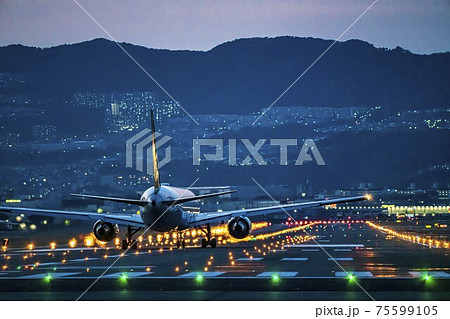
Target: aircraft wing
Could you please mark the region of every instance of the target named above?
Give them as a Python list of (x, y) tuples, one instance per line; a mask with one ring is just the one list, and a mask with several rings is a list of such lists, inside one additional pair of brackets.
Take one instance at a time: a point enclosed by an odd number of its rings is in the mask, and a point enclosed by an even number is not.
[(142, 220), (140, 216), (135, 214), (133, 215), (105, 214), (86, 212), (79, 212), (69, 211), (53, 210), (32, 208), (10, 207), (0, 207), (0, 211), (12, 213), (26, 214), (31, 215), (39, 215), (44, 216), (65, 218), (69, 219), (88, 220), (94, 220), (92, 221), (101, 220), (107, 222), (116, 223), (122, 225), (138, 227), (146, 227)]
[(308, 208), (313, 208), (328, 205), (366, 200), (371, 200), (370, 195), (364, 195), (366, 196), (345, 197), (347, 198), (330, 199), (282, 205), (276, 205), (268, 207), (229, 211), (217, 213), (217, 212), (194, 214), (189, 224), (190, 227), (205, 225), (209, 223), (214, 224), (227, 222), (234, 217), (249, 217), (284, 212), (288, 212)]

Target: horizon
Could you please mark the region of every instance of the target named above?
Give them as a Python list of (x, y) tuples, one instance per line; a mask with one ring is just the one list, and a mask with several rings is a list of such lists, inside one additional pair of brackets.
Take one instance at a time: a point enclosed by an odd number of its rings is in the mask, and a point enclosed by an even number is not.
[[(287, 38), (298, 39), (308, 39), (328, 41), (334, 41), (334, 39), (315, 37), (298, 36), (286, 35), (281, 35), (279, 36), (272, 36), (262, 37), (258, 36), (254, 37), (237, 38), (219, 43), (212, 47), (206, 50), (184, 49), (176, 49), (164, 48), (150, 47), (140, 44), (133, 43), (124, 41), (118, 41), (118, 43), (140, 47), (152, 50), (174, 51), (202, 52), (208, 52), (222, 45), (242, 40), (273, 39)], [(65, 46), (77, 45), (91, 42), (99, 40), (103, 40), (114, 43), (114, 41), (106, 37), (99, 37), (91, 39), (72, 43), (63, 43), (55, 45), (49, 46), (39, 46), (27, 45), (19, 43), (13, 43), (5, 45), (0, 45), (0, 48), (6, 48), (12, 46), (20, 46), (28, 48), (46, 49), (50, 49)], [(377, 49), (381, 49), (394, 50), (398, 48), (408, 51), (412, 54), (419, 55), (424, 55), (443, 54), (450, 53), (450, 50), (437, 52), (421, 53), (414, 52), (406, 48), (400, 46), (390, 47), (384, 47), (378, 46), (368, 41), (361, 39), (353, 38), (337, 41), (337, 43), (345, 43), (353, 41), (360, 41), (368, 44), (372, 46)]]
[(209, 1), (198, 3), (187, 1), (180, 3), (175, 1), (153, 2), (137, 0), (130, 5), (115, 1), (59, 1), (51, 0), (44, 2), (2, 0), (1, 4), (0, 17), (0, 47), (14, 44), (42, 48), (83, 42), (99, 38), (107, 38), (148, 48), (174, 50), (207, 51), (220, 44), (242, 38), (291, 36), (296, 37), (309, 37), (335, 40), (360, 14), (365, 13), (340, 40), (358, 39), (372, 44), (376, 47), (393, 49), (398, 46), (416, 54), (430, 54), (450, 51), (450, 34), (449, 3), (444, 1), (401, 0), (393, 2), (366, 0), (353, 1), (345, 0), (338, 3), (329, 0), (305, 1), (288, 0), (281, 2), (273, 0), (259, 1)]

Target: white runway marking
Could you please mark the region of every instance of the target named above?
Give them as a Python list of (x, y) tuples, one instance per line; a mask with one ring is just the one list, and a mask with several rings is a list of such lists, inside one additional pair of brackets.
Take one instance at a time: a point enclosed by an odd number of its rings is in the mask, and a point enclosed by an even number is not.
[(306, 261), (310, 258), (282, 258), (284, 259), (280, 259), (283, 261)]
[(276, 275), (281, 278), (282, 277), (294, 277), (299, 273), (297, 272), (264, 272), (259, 274), (255, 277), (267, 277), (269, 278), (275, 275)]
[(125, 275), (128, 278), (133, 278), (145, 276), (150, 274), (153, 272), (119, 272), (117, 273), (107, 274), (102, 277), (103, 278), (119, 278)]
[(340, 247), (354, 248), (359, 247), (357, 248), (362, 248), (365, 246), (362, 244), (323, 244), (319, 245), (315, 244), (299, 244), (295, 245), (292, 245), (289, 247), (294, 248), (311, 248), (315, 247), (332, 248), (342, 248)]
[(71, 272), (69, 273), (44, 273), (29, 275), (18, 277), (20, 279), (42, 279), (48, 276), (49, 274), (51, 277), (52, 278), (61, 278), (80, 274), (80, 272)]
[(328, 258), (329, 261), (353, 261), (353, 258)]
[[(373, 274), (370, 272), (350, 272), (348, 273), (358, 278), (367, 277), (373, 277)], [(347, 273), (343, 272), (335, 272), (335, 276), (338, 277), (346, 277), (348, 276)]]
[(425, 271), (423, 272), (411, 271), (410, 274), (415, 277), (421, 277), (427, 275), (427, 274), (432, 277), (439, 278), (446, 278), (450, 277), (450, 274), (444, 271), (431, 271), (427, 272)]
[(259, 258), (239, 258), (235, 260), (237, 261), (259, 261), (263, 259), (264, 258), (257, 257)]
[[(57, 248), (53, 249), (49, 248), (37, 249), (35, 248), (31, 250), (27, 249), (21, 250), (16, 251), (16, 252), (21, 253), (28, 253), (47, 252), (51, 252), (70, 251), (90, 251), (95, 249), (93, 248), (89, 248), (83, 247), (85, 248)], [(106, 250), (106, 248), (97, 248), (97, 251), (102, 250)]]
[(187, 278), (194, 278), (200, 275), (206, 278), (209, 277), (216, 277), (221, 275), (225, 273), (223, 272), (188, 272), (190, 273), (183, 274), (178, 276), (178, 277)]
[(309, 252), (318, 252), (321, 250), (319, 249), (303, 249), (300, 251)]
[(339, 252), (350, 252), (353, 250), (349, 249), (335, 249), (332, 251)]
[(97, 260), (101, 258), (95, 257), (90, 257), (86, 260), (85, 258), (81, 258), (77, 259), (69, 260), (66, 262), (77, 262), (88, 261)]
[[(115, 269), (130, 269), (127, 271), (131, 271), (131, 269), (144, 269), (148, 267), (150, 268), (154, 268), (157, 266), (146, 266), (140, 265), (138, 266), (134, 265), (118, 266), (114, 266), (110, 267), (106, 265), (104, 266), (92, 266), (88, 265), (84, 266), (64, 266), (66, 265), (58, 267), (58, 269), (62, 269), (79, 270), (83, 270), (83, 271), (87, 268), (92, 269), (90, 270), (99, 269), (108, 269), (106, 268)], [(38, 269), (53, 269), (53, 267), (41, 267), (42, 263), (41, 265), (39, 265)]]

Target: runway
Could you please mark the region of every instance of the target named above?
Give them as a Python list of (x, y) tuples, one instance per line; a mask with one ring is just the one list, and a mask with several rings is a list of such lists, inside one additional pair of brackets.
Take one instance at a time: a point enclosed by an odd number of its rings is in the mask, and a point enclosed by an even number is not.
[(103, 275), (84, 296), (81, 300), (371, 300), (371, 296), (378, 300), (400, 299), (415, 300), (447, 300), (450, 296), (450, 280), (449, 248), (431, 248), (389, 236), (361, 222), (340, 224), (319, 224), (292, 232), (278, 234), (279, 226), (269, 226), (263, 233), (275, 232), (276, 236), (249, 241), (225, 244), (218, 247), (205, 249), (189, 246), (185, 249), (145, 245), (141, 249), (124, 251), (114, 248), (59, 247), (52, 249), (47, 246), (30, 249), (9, 247), (2, 255), (0, 278), (0, 300), (76, 300), (99, 276)]

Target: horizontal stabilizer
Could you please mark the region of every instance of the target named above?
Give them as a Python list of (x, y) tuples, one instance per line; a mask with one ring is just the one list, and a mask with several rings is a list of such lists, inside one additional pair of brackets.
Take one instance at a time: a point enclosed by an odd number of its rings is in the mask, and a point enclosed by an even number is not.
[(195, 196), (180, 198), (173, 200), (167, 200), (163, 201), (163, 203), (170, 206), (171, 205), (175, 205), (180, 204), (186, 202), (197, 200), (210, 197), (219, 196), (236, 192), (237, 191), (233, 190), (231, 191), (219, 192), (217, 193), (207, 194)]
[(147, 203), (147, 201), (143, 201), (139, 200), (122, 198), (112, 197), (98, 196), (94, 195), (74, 194), (69, 194), (72, 196), (94, 199), (111, 201), (116, 202), (141, 206), (145, 206)]

